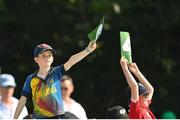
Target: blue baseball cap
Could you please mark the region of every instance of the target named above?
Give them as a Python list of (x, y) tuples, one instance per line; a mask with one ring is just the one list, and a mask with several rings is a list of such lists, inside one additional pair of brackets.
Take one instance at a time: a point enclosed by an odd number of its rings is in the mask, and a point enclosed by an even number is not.
[(140, 83), (138, 83), (139, 92), (139, 96), (143, 95), (149, 92), (150, 91), (146, 90), (146, 88)]
[(14, 77), (10, 74), (1, 74), (0, 77), (0, 86), (3, 87), (10, 87), (8, 86), (12, 87), (16, 87), (16, 85)]
[[(138, 86), (139, 96), (144, 95), (147, 93), (149, 93), (149, 91), (140, 83), (138, 83)], [(130, 103), (131, 93), (130, 87), (127, 87), (125, 91), (124, 92), (125, 96), (127, 96), (128, 105)]]
[(35, 47), (34, 52), (34, 57), (36, 57), (41, 53), (45, 51), (51, 50), (50, 51), (54, 54), (56, 54), (56, 52), (50, 45), (46, 44), (42, 43), (44, 44), (40, 44)]

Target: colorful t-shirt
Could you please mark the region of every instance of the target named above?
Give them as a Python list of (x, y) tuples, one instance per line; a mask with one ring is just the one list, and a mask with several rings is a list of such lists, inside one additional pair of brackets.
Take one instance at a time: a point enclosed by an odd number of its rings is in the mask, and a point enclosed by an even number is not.
[[(140, 106), (139, 102), (138, 100), (135, 104), (132, 100), (130, 104), (129, 118), (132, 119), (156, 119), (154, 115), (149, 109), (149, 108), (144, 106)], [(148, 102), (148, 105), (150, 105), (151, 101), (150, 99)]]
[(61, 90), (61, 78), (64, 73), (65, 73), (64, 66), (63, 65), (53, 68), (51, 68), (48, 74), (45, 79), (39, 78), (37, 75), (38, 70), (34, 73), (28, 76), (26, 80), (22, 91), (22, 95), (27, 97), (32, 96), (33, 106), (34, 104), (34, 110), (33, 114), (34, 118), (41, 118), (52, 117), (58, 115), (64, 114), (62, 97)]

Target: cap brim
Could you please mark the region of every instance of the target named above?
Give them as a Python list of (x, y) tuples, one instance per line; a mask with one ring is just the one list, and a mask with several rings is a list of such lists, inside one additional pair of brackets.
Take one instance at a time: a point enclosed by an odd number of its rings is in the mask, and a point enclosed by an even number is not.
[(16, 87), (16, 85), (14, 84), (3, 84), (0, 86), (5, 87)]
[(141, 96), (147, 93), (149, 93), (149, 91), (145, 91), (142, 93), (138, 95)]

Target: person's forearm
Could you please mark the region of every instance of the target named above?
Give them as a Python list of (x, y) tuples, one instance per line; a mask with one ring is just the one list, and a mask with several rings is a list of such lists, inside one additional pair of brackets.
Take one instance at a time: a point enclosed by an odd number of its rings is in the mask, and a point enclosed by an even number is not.
[(18, 119), (19, 116), (22, 111), (22, 110), (26, 103), (27, 98), (23, 96), (22, 96), (19, 101), (17, 106), (16, 109), (14, 116), (14, 119)]
[(147, 79), (145, 78), (143, 74), (139, 71), (140, 72), (135, 73), (136, 76), (141, 83), (142, 85), (143, 83), (143, 85), (148, 91), (153, 92), (154, 90), (154, 89)]
[(86, 49), (82, 51), (70, 57), (70, 58), (64, 65), (66, 71), (70, 69), (73, 65), (77, 63), (87, 56), (87, 55), (91, 53), (92, 52), (87, 49)]
[(136, 102), (138, 100), (139, 96), (138, 89), (138, 85), (136, 81), (128, 69), (123, 69), (124, 74), (126, 78), (126, 79), (131, 91), (131, 101)]
[(127, 61), (122, 57), (120, 61), (121, 66), (124, 74), (126, 78), (126, 80), (130, 88), (131, 92), (131, 101), (136, 102), (137, 102), (138, 98), (139, 100), (138, 86), (137, 82), (136, 81), (131, 73), (128, 68)]
[(138, 86), (136, 81), (130, 72), (130, 71), (125, 68), (122, 68), (126, 79), (130, 88), (137, 87)]

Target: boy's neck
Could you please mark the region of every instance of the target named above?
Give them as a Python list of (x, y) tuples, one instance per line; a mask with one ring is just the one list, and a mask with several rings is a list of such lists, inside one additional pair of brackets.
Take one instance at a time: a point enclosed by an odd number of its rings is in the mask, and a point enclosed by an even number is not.
[(50, 67), (46, 68), (44, 68), (40, 67), (38, 72), (37, 75), (39, 77), (43, 79), (45, 79), (50, 69)]
[(40, 67), (38, 73), (41, 74), (47, 74), (49, 72), (50, 68), (51, 67), (46, 68)]

